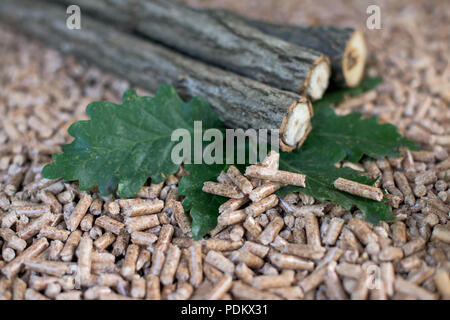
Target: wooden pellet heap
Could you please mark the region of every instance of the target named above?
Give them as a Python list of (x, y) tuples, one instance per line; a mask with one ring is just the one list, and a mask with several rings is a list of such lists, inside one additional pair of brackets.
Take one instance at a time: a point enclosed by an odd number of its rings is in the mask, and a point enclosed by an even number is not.
[[(1, 298), (6, 299), (295, 299), (326, 297), (332, 299), (372, 299), (403, 298), (426, 299), (449, 298), (448, 249), (450, 231), (446, 225), (450, 208), (442, 198), (450, 164), (448, 155), (429, 171), (418, 174), (412, 171), (393, 171), (391, 164), (394, 160), (367, 161), (363, 164), (373, 176), (379, 176), (386, 189), (391, 192), (389, 197), (398, 220), (390, 226), (384, 222), (374, 226), (364, 221), (360, 212), (351, 213), (332, 203), (320, 203), (301, 193), (292, 193), (280, 198), (274, 193), (284, 185), (305, 186), (305, 175), (278, 170), (279, 154), (271, 151), (262, 163), (248, 167), (244, 176), (234, 165), (221, 173), (216, 182), (205, 182), (203, 191), (231, 198), (219, 208), (218, 226), (205, 239), (195, 242), (191, 239), (190, 218), (184, 210), (177, 192), (177, 182), (187, 173), (182, 169), (162, 183), (144, 186), (135, 199), (104, 198), (78, 190), (76, 184), (39, 178), (27, 184), (21, 192), (10, 191), (17, 187), (8, 176), (0, 197), (2, 213), (0, 236), (3, 240), (1, 268)], [(417, 186), (424, 186), (426, 194), (420, 197), (409, 187), (407, 175)], [(423, 156), (423, 152), (406, 152), (406, 158), (410, 161)], [(441, 190), (438, 197), (434, 194), (433, 187)], [(425, 217), (417, 211), (429, 211)]]
[[(381, 223), (375, 226), (365, 222), (359, 210), (347, 210), (327, 202), (323, 203), (301, 193), (293, 193), (281, 198), (273, 194), (284, 184), (303, 185), (304, 177), (278, 172), (276, 156), (272, 155), (263, 164), (250, 167), (244, 173), (232, 168), (208, 184), (211, 191), (218, 182), (225, 194), (234, 196), (221, 207), (217, 227), (202, 241), (192, 242), (189, 216), (184, 212), (176, 184), (185, 173), (181, 170), (161, 184), (144, 186), (134, 199), (102, 198), (95, 192), (81, 192), (75, 183), (42, 179), (40, 171), (62, 144), (68, 143), (67, 128), (73, 121), (85, 118), (84, 109), (89, 102), (102, 99), (118, 101), (127, 83), (43, 47), (35, 42), (4, 30), (0, 30), (0, 38), (5, 45), (0, 48), (0, 145), (0, 299), (357, 299), (450, 299), (450, 233), (449, 224), (450, 202), (450, 112), (442, 84), (450, 72), (448, 65), (443, 67), (436, 48), (429, 46), (430, 53), (421, 47), (423, 33), (417, 31), (414, 41), (400, 33), (403, 18), (389, 17), (383, 27), (392, 31), (387, 39), (370, 39), (377, 49), (377, 68), (387, 79), (377, 90), (343, 103), (338, 110), (342, 113), (355, 110), (395, 123), (401, 132), (421, 143), (424, 151), (414, 152), (403, 150), (401, 158), (338, 164), (366, 171), (379, 181), (376, 186), (386, 191), (396, 219), (394, 223)], [(412, 71), (403, 56), (391, 52), (390, 40), (408, 54), (410, 46), (422, 48)], [(407, 21), (423, 21), (422, 10), (411, 4), (415, 17)]]

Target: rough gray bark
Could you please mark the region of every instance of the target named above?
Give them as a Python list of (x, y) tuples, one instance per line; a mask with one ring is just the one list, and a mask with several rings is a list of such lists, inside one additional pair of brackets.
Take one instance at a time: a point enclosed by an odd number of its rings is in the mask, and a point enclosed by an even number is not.
[[(91, 14), (132, 27), (144, 36), (191, 56), (281, 89), (309, 94), (308, 86), (312, 70), (321, 62), (329, 64), (328, 59), (323, 54), (263, 33), (237, 18), (219, 11), (211, 11), (192, 8), (171, 0), (110, 0), (82, 1), (62, 0), (65, 4), (77, 4)], [(326, 82), (323, 92), (327, 87), (330, 74), (322, 77), (321, 81)], [(322, 92), (313, 98), (321, 98)]]
[[(286, 118), (294, 107), (300, 103), (306, 104), (312, 113), (311, 104), (307, 99), (291, 92), (283, 91), (197, 61), (163, 47), (113, 29), (104, 24), (93, 21), (88, 17), (82, 16), (82, 30), (69, 30), (66, 25), (67, 16), (64, 9), (53, 5), (22, 0), (1, 0), (0, 5), (0, 17), (2, 22), (6, 22), (10, 25), (57, 48), (67, 54), (72, 54), (86, 59), (100, 67), (113, 72), (127, 79), (132, 83), (153, 92), (162, 84), (172, 84), (186, 97), (200, 96), (209, 102), (224, 122), (232, 128), (281, 129), (281, 145), (284, 150), (292, 150), (296, 145), (286, 145), (283, 141), (286, 128)], [(299, 139), (297, 146), (302, 143), (308, 131), (306, 131), (305, 136)], [(309, 118), (306, 124), (310, 129)]]
[[(343, 66), (344, 56), (348, 43), (354, 34), (356, 30), (352, 28), (340, 28), (328, 25), (320, 26), (312, 26), (290, 25), (277, 24), (253, 19), (224, 10), (211, 10), (211, 12), (220, 12), (221, 15), (228, 16), (245, 23), (265, 33), (292, 43), (318, 51), (329, 57), (332, 65), (332, 79), (334, 83), (343, 86), (347, 86), (348, 82), (344, 74), (344, 64)], [(362, 61), (353, 61), (354, 64), (358, 63), (362, 63)]]

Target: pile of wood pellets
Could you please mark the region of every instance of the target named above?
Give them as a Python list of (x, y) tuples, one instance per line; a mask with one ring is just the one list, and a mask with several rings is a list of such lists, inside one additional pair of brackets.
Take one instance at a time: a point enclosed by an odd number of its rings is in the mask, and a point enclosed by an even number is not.
[[(247, 167), (244, 177), (233, 165), (219, 176), (216, 182), (205, 182), (202, 191), (231, 198), (219, 208), (218, 226), (210, 233), (212, 238), (205, 241), (208, 251), (205, 261), (225, 273), (235, 273), (238, 281), (229, 285), (234, 296), (243, 299), (275, 299), (279, 297), (287, 299), (301, 299), (319, 287), (329, 299), (365, 299), (369, 296), (374, 299), (385, 299), (396, 295), (405, 298), (436, 299), (440, 296), (433, 292), (437, 289), (442, 298), (449, 298), (450, 284), (448, 273), (448, 244), (450, 240), (450, 230), (447, 225), (450, 211), (450, 206), (445, 203), (449, 195), (447, 182), (450, 171), (450, 159), (446, 153), (442, 153), (441, 162), (431, 169), (418, 174), (412, 168), (415, 159), (436, 155), (425, 151), (413, 152), (404, 149), (405, 157), (396, 159), (372, 161), (365, 160), (363, 169), (352, 163), (353, 168), (368, 172), (387, 192), (387, 199), (395, 210), (396, 221), (391, 226), (384, 222), (375, 227), (366, 221), (358, 210), (351, 214), (341, 207), (330, 203), (319, 203), (313, 198), (301, 193), (292, 193), (280, 198), (273, 193), (285, 185), (305, 186), (305, 175), (278, 170), (279, 153), (271, 152), (261, 164)], [(339, 178), (339, 183), (346, 185), (350, 184), (352, 188), (341, 188), (348, 192), (369, 198), (381, 192), (380, 188), (361, 185)], [(407, 208), (413, 213), (422, 212), (411, 231), (403, 221), (408, 220)], [(428, 257), (425, 251), (427, 238), (434, 242)], [(427, 256), (432, 263), (443, 264), (436, 270), (427, 266)], [(416, 285), (426, 280), (430, 281), (433, 290)], [(390, 162), (402, 166), (405, 171), (393, 171)], [(416, 184), (413, 192), (407, 177)], [(214, 252), (219, 242), (222, 254)], [(439, 192), (438, 197), (432, 192), (433, 185)], [(408, 274), (407, 281), (397, 274)], [(229, 246), (224, 247), (224, 240), (230, 239)], [(399, 209), (402, 202), (407, 204)], [(247, 240), (242, 244), (243, 236)]]
[[(2, 299), (271, 299), (293, 299), (316, 298), (322, 294), (331, 299), (372, 299), (403, 298), (426, 299), (449, 298), (450, 284), (448, 273), (448, 246), (450, 234), (447, 224), (450, 207), (442, 200), (448, 192), (445, 181), (450, 177), (450, 159), (447, 154), (436, 166), (419, 174), (394, 170), (388, 160), (363, 162), (367, 171), (380, 179), (395, 210), (396, 222), (374, 226), (364, 221), (361, 212), (348, 212), (341, 207), (330, 203), (320, 203), (302, 193), (292, 193), (280, 198), (273, 193), (283, 185), (304, 186), (305, 175), (277, 170), (279, 154), (271, 152), (261, 164), (248, 167), (244, 176), (233, 166), (219, 176), (217, 182), (205, 182), (203, 191), (230, 197), (219, 209), (218, 225), (204, 240), (194, 242), (191, 237), (190, 217), (184, 210), (177, 192), (177, 182), (187, 173), (182, 169), (162, 183), (142, 187), (135, 199), (101, 198), (96, 193), (79, 191), (75, 183), (37, 178), (22, 186), (28, 170), (19, 170), (23, 157), (15, 156), (8, 168), (0, 196), (2, 252), (0, 286)], [(411, 153), (407, 149), (402, 164), (431, 155), (423, 151)], [(414, 192), (409, 185), (407, 175), (414, 180)], [(434, 196), (434, 189), (441, 190), (438, 196)]]
[[(0, 228), (0, 299), (446, 299), (450, 298), (450, 217), (450, 116), (447, 84), (450, 73), (447, 47), (440, 46), (439, 22), (444, 11), (411, 0), (401, 6), (385, 2), (383, 14), (383, 34), (367, 32), (368, 43), (376, 54), (369, 68), (369, 75), (382, 74), (386, 81), (375, 91), (346, 101), (336, 109), (340, 114), (358, 110), (366, 115), (378, 115), (382, 121), (395, 123), (403, 134), (421, 144), (423, 151), (402, 150), (402, 157), (359, 163), (339, 163), (368, 173), (379, 180), (377, 187), (386, 190), (396, 221), (375, 226), (366, 222), (358, 209), (346, 210), (331, 203), (318, 201), (301, 193), (278, 197), (272, 192), (278, 185), (302, 180), (288, 181), (265, 177), (269, 182), (259, 185), (262, 176), (250, 177), (256, 168), (244, 173), (252, 185), (240, 182), (234, 168), (218, 177), (219, 183), (232, 185), (237, 198), (222, 206), (217, 227), (202, 241), (194, 242), (191, 237), (189, 217), (182, 207), (182, 199), (177, 193), (177, 183), (185, 173), (182, 169), (161, 184), (144, 186), (135, 199), (102, 197), (94, 190), (87, 192), (79, 191), (76, 183), (42, 179), (40, 171), (62, 144), (71, 142), (66, 130), (70, 124), (85, 117), (84, 110), (89, 102), (102, 99), (120, 102), (120, 94), (129, 87), (127, 83), (82, 62), (66, 57), (10, 30), (0, 29), (0, 68)], [(342, 3), (333, 10), (310, 11), (316, 6), (306, 6), (308, 10), (292, 10), (296, 6), (280, 6), (277, 12), (280, 21), (285, 21), (282, 12), (315, 17), (319, 22), (360, 21), (360, 16), (352, 17), (348, 5)], [(362, 2), (355, 1), (351, 4), (365, 12)], [(259, 3), (257, 12), (265, 7)]]

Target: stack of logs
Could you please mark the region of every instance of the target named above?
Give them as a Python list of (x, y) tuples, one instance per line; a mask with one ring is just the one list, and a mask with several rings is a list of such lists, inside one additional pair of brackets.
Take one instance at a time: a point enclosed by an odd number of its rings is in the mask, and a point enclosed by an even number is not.
[[(314, 113), (310, 101), (321, 98), (331, 79), (338, 86), (357, 86), (363, 76), (367, 53), (363, 34), (350, 28), (342, 29), (327, 26), (317, 27), (285, 26), (252, 20), (224, 10), (199, 10), (169, 0), (81, 1), (54, 0), (50, 1), (5, 0), (0, 3), (0, 18), (29, 35), (40, 39), (66, 53), (85, 58), (102, 68), (113, 72), (150, 91), (155, 91), (159, 85), (167, 83), (175, 86), (184, 97), (199, 96), (208, 101), (227, 125), (234, 128), (280, 129), (280, 145), (283, 151), (291, 151), (302, 144), (311, 128), (310, 120)], [(83, 13), (80, 30), (71, 30), (66, 24), (66, 5), (79, 4)]]

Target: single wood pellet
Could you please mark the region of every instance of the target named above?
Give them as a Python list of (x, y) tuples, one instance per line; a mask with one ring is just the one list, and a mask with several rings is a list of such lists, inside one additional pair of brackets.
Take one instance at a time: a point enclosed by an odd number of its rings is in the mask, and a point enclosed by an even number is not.
[(2, 257), (5, 262), (9, 262), (14, 259), (16, 255), (14, 250), (11, 248), (6, 247), (6, 245), (4, 245), (2, 249)]
[(218, 269), (225, 273), (232, 274), (234, 271), (235, 267), (232, 261), (231, 261), (224, 256), (220, 253), (216, 251), (210, 250), (206, 256), (205, 261)]
[(139, 246), (138, 246), (134, 244), (130, 244), (127, 248), (127, 249), (124, 260), (121, 270), (121, 275), (125, 278), (129, 279), (134, 273), (135, 275), (136, 268), (136, 264), (139, 254)]
[(9, 247), (19, 251), (23, 251), (27, 245), (26, 241), (20, 238), (16, 235), (14, 231), (8, 228), (1, 228), (0, 231), (0, 237), (4, 239)]
[(296, 173), (279, 170), (272, 169), (267, 167), (254, 165), (247, 167), (245, 174), (246, 176), (254, 178), (269, 180), (273, 182), (277, 182), (288, 185), (292, 185), (301, 187), (305, 187), (305, 175), (300, 174)]
[(82, 234), (80, 230), (75, 230), (77, 231), (72, 232), (65, 243), (65, 244), (61, 252), (60, 251), (60, 256), (62, 261), (71, 261), (77, 247), (81, 239)]
[(103, 232), (101, 228), (97, 226), (93, 226), (89, 231), (89, 235), (93, 240), (97, 240), (99, 238), (103, 235)]
[(161, 248), (155, 248), (152, 254), (152, 256), (151, 267), (149, 271), (151, 274), (159, 276), (163, 267), (165, 260), (165, 254), (163, 249)]
[(104, 207), (105, 211), (111, 215), (114, 216), (119, 214), (120, 212), (120, 207), (118, 203), (114, 201), (110, 202), (105, 202)]
[(46, 274), (57, 276), (61, 277), (66, 274), (72, 273), (76, 270), (73, 268), (76, 266), (67, 262), (53, 261), (49, 261), (38, 259), (29, 259), (24, 262), (25, 269)]
[(230, 211), (234, 211), (238, 209), (242, 206), (249, 202), (249, 198), (247, 197), (242, 197), (244, 198), (236, 199), (231, 199), (222, 204), (219, 208), (219, 213), (222, 213)]
[(32, 289), (27, 289), (24, 296), (25, 300), (50, 300), (49, 298), (42, 294)]
[(126, 217), (124, 221), (126, 228), (129, 233), (131, 233), (135, 231), (139, 231), (151, 228), (156, 226), (160, 224), (158, 217), (155, 213), (150, 215), (145, 215), (133, 217)]
[(43, 205), (18, 205), (12, 206), (12, 207), (17, 215), (25, 215), (30, 218), (36, 218), (42, 216), (43, 214), (48, 213), (51, 211), (51, 206), (47, 204)]
[(225, 184), (218, 183), (212, 182), (204, 182), (204, 184), (202, 190), (204, 192), (222, 196), (235, 199), (239, 199), (244, 197), (243, 193), (239, 191), (237, 187)]
[(236, 224), (244, 221), (247, 217), (247, 213), (243, 210), (239, 210), (235, 211), (227, 211), (220, 214), (217, 220), (218, 224), (218, 225), (225, 226)]
[[(92, 202), (89, 208), (90, 213), (91, 213), (95, 216), (100, 215), (102, 211), (102, 200), (98, 198), (95, 198)], [(73, 200), (73, 195), (72, 198), (70, 201), (68, 201), (66, 202), (70, 202)]]
[(93, 226), (94, 218), (95, 217), (91, 214), (86, 214), (82, 220), (81, 219), (80, 225), (80, 229), (87, 232), (91, 230)]
[(267, 255), (270, 249), (268, 246), (262, 245), (258, 243), (250, 241), (246, 241), (244, 246), (242, 248), (245, 250), (247, 250), (253, 254), (259, 256), (257, 257), (263, 258)]
[(249, 180), (240, 173), (240, 172), (235, 166), (231, 165), (227, 170), (227, 174), (230, 179), (244, 194), (248, 194), (252, 191), (253, 187), (253, 186)]
[(447, 299), (447, 301), (450, 297), (450, 278), (449, 273), (447, 270), (443, 269), (439, 269), (434, 276), (434, 281), (438, 290), (438, 291), (443, 299)]
[(244, 263), (240, 262), (236, 267), (235, 272), (236, 270), (236, 275), (238, 278), (239, 279), (248, 284), (251, 284), (253, 281), (254, 274), (252, 270)]
[(174, 233), (174, 228), (173, 226), (169, 224), (164, 224), (166, 225), (163, 225), (159, 233), (158, 241), (157, 242), (154, 248), (158, 248), (165, 252), (167, 249)]
[(407, 178), (402, 172), (398, 171), (394, 172), (394, 177), (396, 184), (402, 193), (404, 197), (404, 201), (406, 204), (410, 206), (414, 206), (415, 202), (415, 197), (413, 192), (410, 186)]
[(322, 247), (318, 247), (313, 245), (290, 243), (280, 237), (278, 237), (272, 242), (271, 246), (283, 253), (293, 255), (304, 258), (318, 260), (324, 257), (326, 249)]
[(71, 231), (75, 231), (89, 208), (93, 200), (91, 196), (84, 192), (80, 200), (71, 215), (67, 222), (66, 222), (69, 230)]
[(125, 254), (126, 249), (130, 240), (130, 234), (123, 230), (117, 236), (113, 246), (112, 254), (116, 256), (120, 256)]
[(44, 203), (50, 206), (52, 212), (54, 213), (58, 213), (62, 211), (62, 206), (57, 199), (54, 194), (47, 190), (42, 190), (38, 192), (38, 198)]
[(45, 227), (41, 228), (39, 233), (40, 235), (49, 239), (55, 240), (66, 241), (68, 238), (71, 232), (68, 230), (59, 229), (55, 227), (47, 226), (43, 226)]
[(32, 237), (38, 233), (44, 226), (50, 223), (54, 215), (49, 212), (44, 213), (44, 214), (30, 222), (22, 229), (17, 233), (18, 237), (22, 238), (22, 239), (26, 240)]
[(275, 192), (282, 187), (281, 186), (281, 185), (277, 183), (267, 183), (265, 184), (260, 186), (254, 189), (249, 193), (249, 197), (251, 201), (256, 202), (257, 202), (267, 197)]
[(279, 233), (282, 228), (283, 228), (284, 224), (283, 218), (277, 217), (271, 221), (263, 231), (259, 234), (258, 239), (258, 240), (261, 244), (266, 245), (272, 242)]
[(380, 201), (384, 198), (381, 189), (375, 187), (369, 186), (362, 184), (346, 179), (342, 178), (338, 178), (338, 179), (334, 181), (334, 185), (337, 189), (362, 197), (368, 198), (376, 201)]
[(332, 265), (331, 263), (328, 269), (328, 272), (325, 278), (325, 284), (327, 288), (327, 294), (331, 300), (344, 300), (348, 298), (346, 293), (343, 287), (340, 279), (335, 270), (336, 268), (336, 263), (335, 261)]
[(264, 275), (253, 278), (252, 284), (255, 288), (263, 290), (267, 289), (285, 287), (289, 287), (293, 283), (294, 279), (294, 270), (287, 270), (279, 275)]
[(240, 249), (236, 251), (233, 251), (230, 257), (230, 260), (234, 262), (235, 264), (241, 262), (246, 264), (249, 268), (253, 269), (257, 269), (261, 268), (264, 264), (264, 260), (258, 256), (250, 252), (249, 250), (245, 249)]
[(214, 283), (218, 282), (223, 276), (225, 274), (210, 264), (206, 262), (203, 265), (203, 271), (205, 276), (207, 280), (203, 280), (213, 283)]
[(112, 233), (106, 232), (94, 241), (94, 245), (97, 249), (102, 250), (103, 250), (110, 246), (116, 239), (116, 238)]
[(150, 246), (158, 240), (158, 237), (155, 235), (147, 232), (143, 232), (135, 231), (131, 233), (131, 242), (138, 245), (149, 246)]
[(181, 202), (177, 201), (170, 201), (169, 205), (168, 205), (177, 222), (178, 226), (179, 226), (183, 233), (188, 234), (192, 231), (191, 228), (191, 220), (187, 213), (185, 211)]
[(13, 283), (12, 286), (12, 299), (15, 300), (23, 300), (25, 296), (26, 288), (27, 290), (27, 283), (21, 279), (20, 278), (16, 278)]
[(274, 207), (278, 204), (278, 197), (275, 195), (271, 195), (259, 201), (253, 203), (245, 209), (245, 213), (249, 215), (254, 217), (258, 216), (262, 213)]
[(82, 292), (78, 290), (72, 290), (70, 291), (62, 292), (56, 295), (55, 300), (81, 300), (81, 298)]
[(280, 297), (275, 294), (265, 291), (259, 290), (243, 283), (239, 281), (235, 281), (233, 284), (232, 290), (232, 294), (238, 298), (238, 299), (253, 300), (280, 300)]
[(313, 213), (310, 213), (305, 216), (305, 229), (307, 241), (308, 244), (312, 246), (321, 247), (321, 240), (320, 231), (317, 218)]
[(145, 200), (133, 199), (123, 203), (119, 203), (124, 211), (123, 215), (132, 217), (134, 216), (145, 215), (160, 212), (164, 207), (164, 202), (160, 200)]
[(394, 284), (396, 290), (397, 290), (401, 293), (410, 295), (415, 298), (422, 300), (433, 300), (437, 299), (437, 294), (430, 293), (430, 292), (414, 284), (404, 280), (400, 277), (396, 277)]
[(268, 257), (272, 264), (279, 268), (284, 269), (306, 270), (311, 271), (314, 267), (314, 263), (292, 255), (282, 254), (276, 251), (272, 251), (268, 253)]
[(218, 280), (212, 289), (206, 294), (205, 299), (208, 300), (218, 300), (224, 297), (224, 296), (231, 288), (233, 284), (232, 277), (231, 275), (227, 274), (225, 274), (219, 281)]
[(336, 241), (339, 236), (342, 229), (346, 221), (338, 217), (333, 217), (335, 218), (332, 218), (326, 232), (323, 242), (327, 245), (333, 245), (337, 242)]
[(146, 289), (146, 282), (144, 278), (139, 277), (135, 277), (132, 281), (130, 292), (131, 297), (139, 299), (141, 299), (145, 297)]
[(300, 281), (299, 284), (302, 289), (306, 293), (316, 288), (323, 282), (327, 272), (327, 265), (329, 264), (327, 264), (315, 269), (312, 273)]
[(82, 285), (88, 285), (91, 275), (92, 257), (93, 243), (92, 239), (86, 237), (82, 237), (80, 241), (78, 249), (77, 248), (78, 264), (80, 283)]
[(96, 225), (102, 228), (107, 231), (112, 233), (116, 235), (118, 235), (122, 232), (120, 231), (125, 228), (125, 225), (121, 222), (120, 222), (105, 215), (100, 217), (95, 220), (95, 225)]
[(181, 251), (178, 247), (173, 245), (169, 245), (169, 247), (165, 261), (161, 273), (160, 277), (162, 285), (168, 285), (173, 283), (176, 271), (177, 271), (178, 266), (181, 256)]
[(262, 231), (262, 229), (260, 225), (253, 217), (249, 216), (248, 216), (245, 221), (243, 225), (246, 230), (250, 233), (253, 238), (257, 238)]

